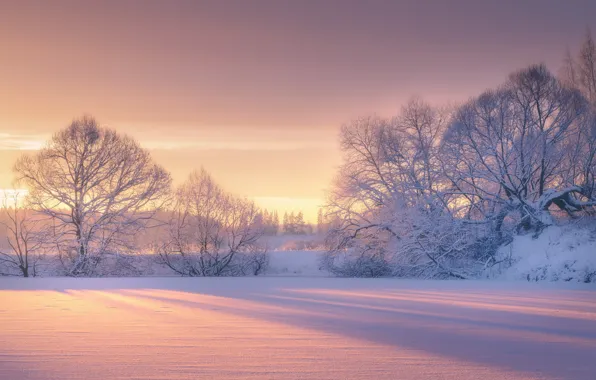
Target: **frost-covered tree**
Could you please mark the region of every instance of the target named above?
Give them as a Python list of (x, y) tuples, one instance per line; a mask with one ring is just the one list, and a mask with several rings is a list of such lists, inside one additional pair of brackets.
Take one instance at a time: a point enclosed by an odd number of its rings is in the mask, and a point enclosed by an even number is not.
[[(441, 137), (447, 125), (447, 112), (430, 106), (418, 99), (413, 99), (402, 110), (399, 116), (391, 120), (374, 117), (362, 118), (342, 127), (341, 143), (344, 159), (334, 187), (329, 196), (327, 215), (337, 221), (327, 234), (327, 245), (330, 249), (323, 262), (333, 272), (344, 275), (378, 276), (392, 274), (397, 261), (398, 245), (403, 244), (404, 232), (410, 228), (405, 220), (396, 217), (401, 211), (410, 208), (414, 209), (421, 218), (432, 213), (447, 212), (447, 204), (443, 194), (444, 187), (439, 156)], [(406, 256), (408, 252), (398, 251)]]
[(42, 258), (44, 245), (48, 240), (47, 231), (41, 228), (39, 219), (34, 216), (32, 211), (24, 208), (20, 204), (20, 197), (18, 192), (14, 192), (11, 196), (7, 195), (3, 201), (0, 213), (0, 224), (5, 230), (6, 241), (9, 249), (6, 251), (0, 251), (0, 274), (11, 275), (16, 275), (24, 277), (35, 277), (38, 273), (38, 266)]
[(262, 222), (264, 230), (264, 235), (269, 235), (276, 236), (279, 231), (279, 217), (277, 211), (269, 212), (268, 210), (264, 210), (260, 215)]
[(459, 196), (458, 201), (472, 219), (494, 218), (498, 230), (506, 215), (515, 212), (521, 216), (519, 228), (537, 231), (552, 223), (548, 209), (554, 204), (569, 213), (591, 205), (590, 195), (568, 177), (569, 171), (577, 167), (577, 162), (569, 161), (569, 142), (573, 141), (578, 130), (585, 121), (588, 110), (586, 102), (579, 92), (565, 86), (550, 73), (544, 65), (536, 65), (512, 74), (506, 84), (496, 90), (488, 91), (464, 105), (457, 112), (443, 142), (442, 153), (446, 175)]
[(305, 222), (303, 213), (301, 211), (297, 213), (292, 211), (288, 215), (287, 211), (284, 215), (283, 229), (285, 234), (290, 235), (301, 235), (309, 233), (309, 227)]
[(596, 119), (585, 97), (577, 90), (561, 82), (542, 65), (535, 65), (512, 74), (504, 85), (484, 93), (449, 113), (429, 106), (418, 100), (412, 100), (393, 120), (371, 117), (358, 119), (342, 128), (341, 143), (343, 162), (329, 197), (327, 213), (340, 221), (327, 235), (328, 252), (323, 261), (327, 268), (340, 275), (375, 276), (387, 275), (465, 278), (494, 263), (497, 247), (509, 240), (513, 230), (537, 233), (553, 222), (551, 212), (555, 207), (572, 215), (594, 209), (594, 164), (596, 137)]
[(191, 174), (188, 179), (176, 192), (175, 217), (171, 220), (168, 239), (158, 249), (160, 261), (181, 276), (218, 276), (258, 274), (266, 268), (268, 261), (267, 251), (257, 243), (264, 232), (261, 213), (253, 202), (229, 194), (222, 189), (204, 169)]
[(91, 275), (103, 255), (127, 246), (129, 236), (143, 227), (145, 222), (152, 217), (153, 211), (161, 206), (169, 190), (171, 181), (169, 173), (153, 162), (149, 153), (134, 140), (111, 129), (101, 127), (93, 117), (85, 116), (75, 120), (66, 128), (56, 133), (42, 149), (34, 154), (28, 154), (20, 158), (14, 167), (18, 183), (26, 186), (29, 191), (27, 199), (28, 206), (50, 219), (54, 244), (65, 261), (68, 276)]

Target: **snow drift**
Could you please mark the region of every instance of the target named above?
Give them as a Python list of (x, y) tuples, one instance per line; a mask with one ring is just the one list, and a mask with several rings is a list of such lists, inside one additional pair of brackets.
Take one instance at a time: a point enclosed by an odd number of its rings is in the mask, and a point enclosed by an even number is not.
[(498, 254), (500, 264), (488, 271), (489, 277), (513, 280), (542, 281), (596, 282), (596, 226), (586, 226), (580, 227), (573, 225), (565, 226), (552, 226), (546, 229), (537, 237), (529, 234), (515, 237), (511, 243), (500, 248)]

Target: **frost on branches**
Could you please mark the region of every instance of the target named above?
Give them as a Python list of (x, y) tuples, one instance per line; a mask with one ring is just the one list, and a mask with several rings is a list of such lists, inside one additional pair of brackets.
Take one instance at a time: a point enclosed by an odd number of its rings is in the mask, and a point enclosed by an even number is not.
[(116, 131), (101, 127), (91, 116), (72, 121), (69, 127), (55, 134), (44, 148), (34, 154), (26, 155), (19, 159), (14, 168), (18, 182), (28, 188), (27, 206), (45, 217), (46, 235), (61, 259), (65, 276), (95, 275), (97, 266), (106, 255), (117, 253), (130, 248), (130, 237), (143, 228), (145, 224), (162, 205), (169, 189), (171, 181), (169, 173), (151, 161), (150, 153), (129, 137), (120, 135)]
[(258, 244), (258, 240), (265, 233), (260, 211), (253, 202), (230, 195), (217, 185), (205, 169), (192, 174), (184, 185), (177, 190), (176, 195), (174, 215), (169, 223), (169, 232), (165, 242), (158, 247), (159, 261), (182, 276), (220, 276), (257, 275), (266, 269), (268, 262), (267, 250)]
[(325, 267), (341, 276), (399, 276), (433, 278), (466, 278), (474, 276), (500, 262), (496, 254), (499, 246), (509, 243), (515, 234), (530, 234), (535, 237), (553, 223), (556, 209), (568, 217), (594, 214), (596, 203), (595, 183), (596, 167), (596, 120), (594, 108), (581, 92), (557, 79), (541, 64), (512, 74), (506, 83), (494, 90), (489, 90), (460, 107), (450, 110), (436, 109), (418, 100), (412, 101), (392, 120), (373, 117), (359, 119), (342, 127), (341, 144), (344, 159), (327, 206), (327, 215), (339, 222), (327, 235), (328, 252), (322, 260)]

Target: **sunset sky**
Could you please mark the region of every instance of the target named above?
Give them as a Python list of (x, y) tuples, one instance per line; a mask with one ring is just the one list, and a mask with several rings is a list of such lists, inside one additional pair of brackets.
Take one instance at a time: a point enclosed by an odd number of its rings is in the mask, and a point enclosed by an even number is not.
[(133, 136), (152, 151), (154, 158), (171, 171), (177, 184), (196, 168), (205, 167), (225, 188), (237, 194), (253, 198), (263, 206), (283, 210), (300, 209), (312, 220), (340, 161), (336, 137), (341, 124), (357, 116), (375, 113), (389, 116), (397, 113), (401, 105), (415, 94), (433, 103), (457, 102), (502, 82), (509, 72), (532, 63), (545, 62), (554, 72), (560, 67), (566, 48), (577, 49), (587, 28), (596, 31), (596, 1), (592, 0), (410, 0), (378, 1), (334, 0), (156, 1), (0, 1), (0, 188), (11, 188), (13, 162), (21, 153), (39, 148), (50, 135), (84, 113), (92, 114), (103, 124)]

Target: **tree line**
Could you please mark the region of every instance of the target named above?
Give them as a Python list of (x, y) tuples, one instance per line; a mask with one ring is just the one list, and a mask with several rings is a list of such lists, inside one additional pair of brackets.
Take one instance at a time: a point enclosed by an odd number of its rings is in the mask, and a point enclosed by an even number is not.
[[(66, 128), (56, 133), (39, 152), (21, 156), (14, 166), (16, 183), (28, 190), (24, 205), (20, 205), (19, 193), (5, 199), (1, 222), (6, 229), (8, 249), (0, 252), (0, 273), (35, 277), (45, 256), (57, 257), (60, 262), (60, 274), (70, 276), (90, 276), (101, 275), (100, 267), (107, 258), (121, 258), (137, 253), (141, 245), (139, 236), (151, 235), (151, 244), (142, 248), (156, 255), (159, 263), (184, 276), (212, 276), (258, 274), (265, 270), (268, 262), (267, 246), (259, 240), (265, 235), (312, 233), (312, 228), (306, 224), (302, 213), (285, 213), (281, 226), (278, 213), (259, 209), (254, 202), (233, 195), (222, 189), (204, 169), (193, 172), (183, 184), (173, 189), (170, 173), (152, 161), (149, 151), (141, 147), (138, 142), (109, 128), (101, 127), (92, 116), (76, 119)], [(121, 259), (117, 265), (127, 265)]]
[[(141, 147), (138, 142), (109, 128), (101, 127), (93, 117), (85, 116), (75, 120), (66, 128), (56, 133), (40, 151), (20, 157), (14, 167), (16, 183), (28, 190), (24, 207), (19, 206), (17, 197), (5, 200), (3, 223), (7, 232), (8, 252), (0, 252), (0, 264), (10, 269), (8, 273), (35, 277), (42, 257), (48, 254), (59, 258), (62, 276), (98, 276), (101, 264), (106, 258), (135, 253), (139, 246), (137, 237), (143, 234), (155, 235), (149, 248), (161, 263), (180, 275), (191, 276), (211, 276), (257, 274), (267, 267), (266, 246), (258, 242), (264, 234), (276, 234), (279, 229), (279, 219), (276, 212), (261, 211), (252, 201), (232, 195), (221, 188), (205, 170), (194, 171), (183, 184), (172, 190), (172, 178), (165, 169), (152, 161), (149, 151)], [(305, 224), (301, 213), (296, 214), (284, 215), (284, 228), (287, 233), (299, 233)]]

